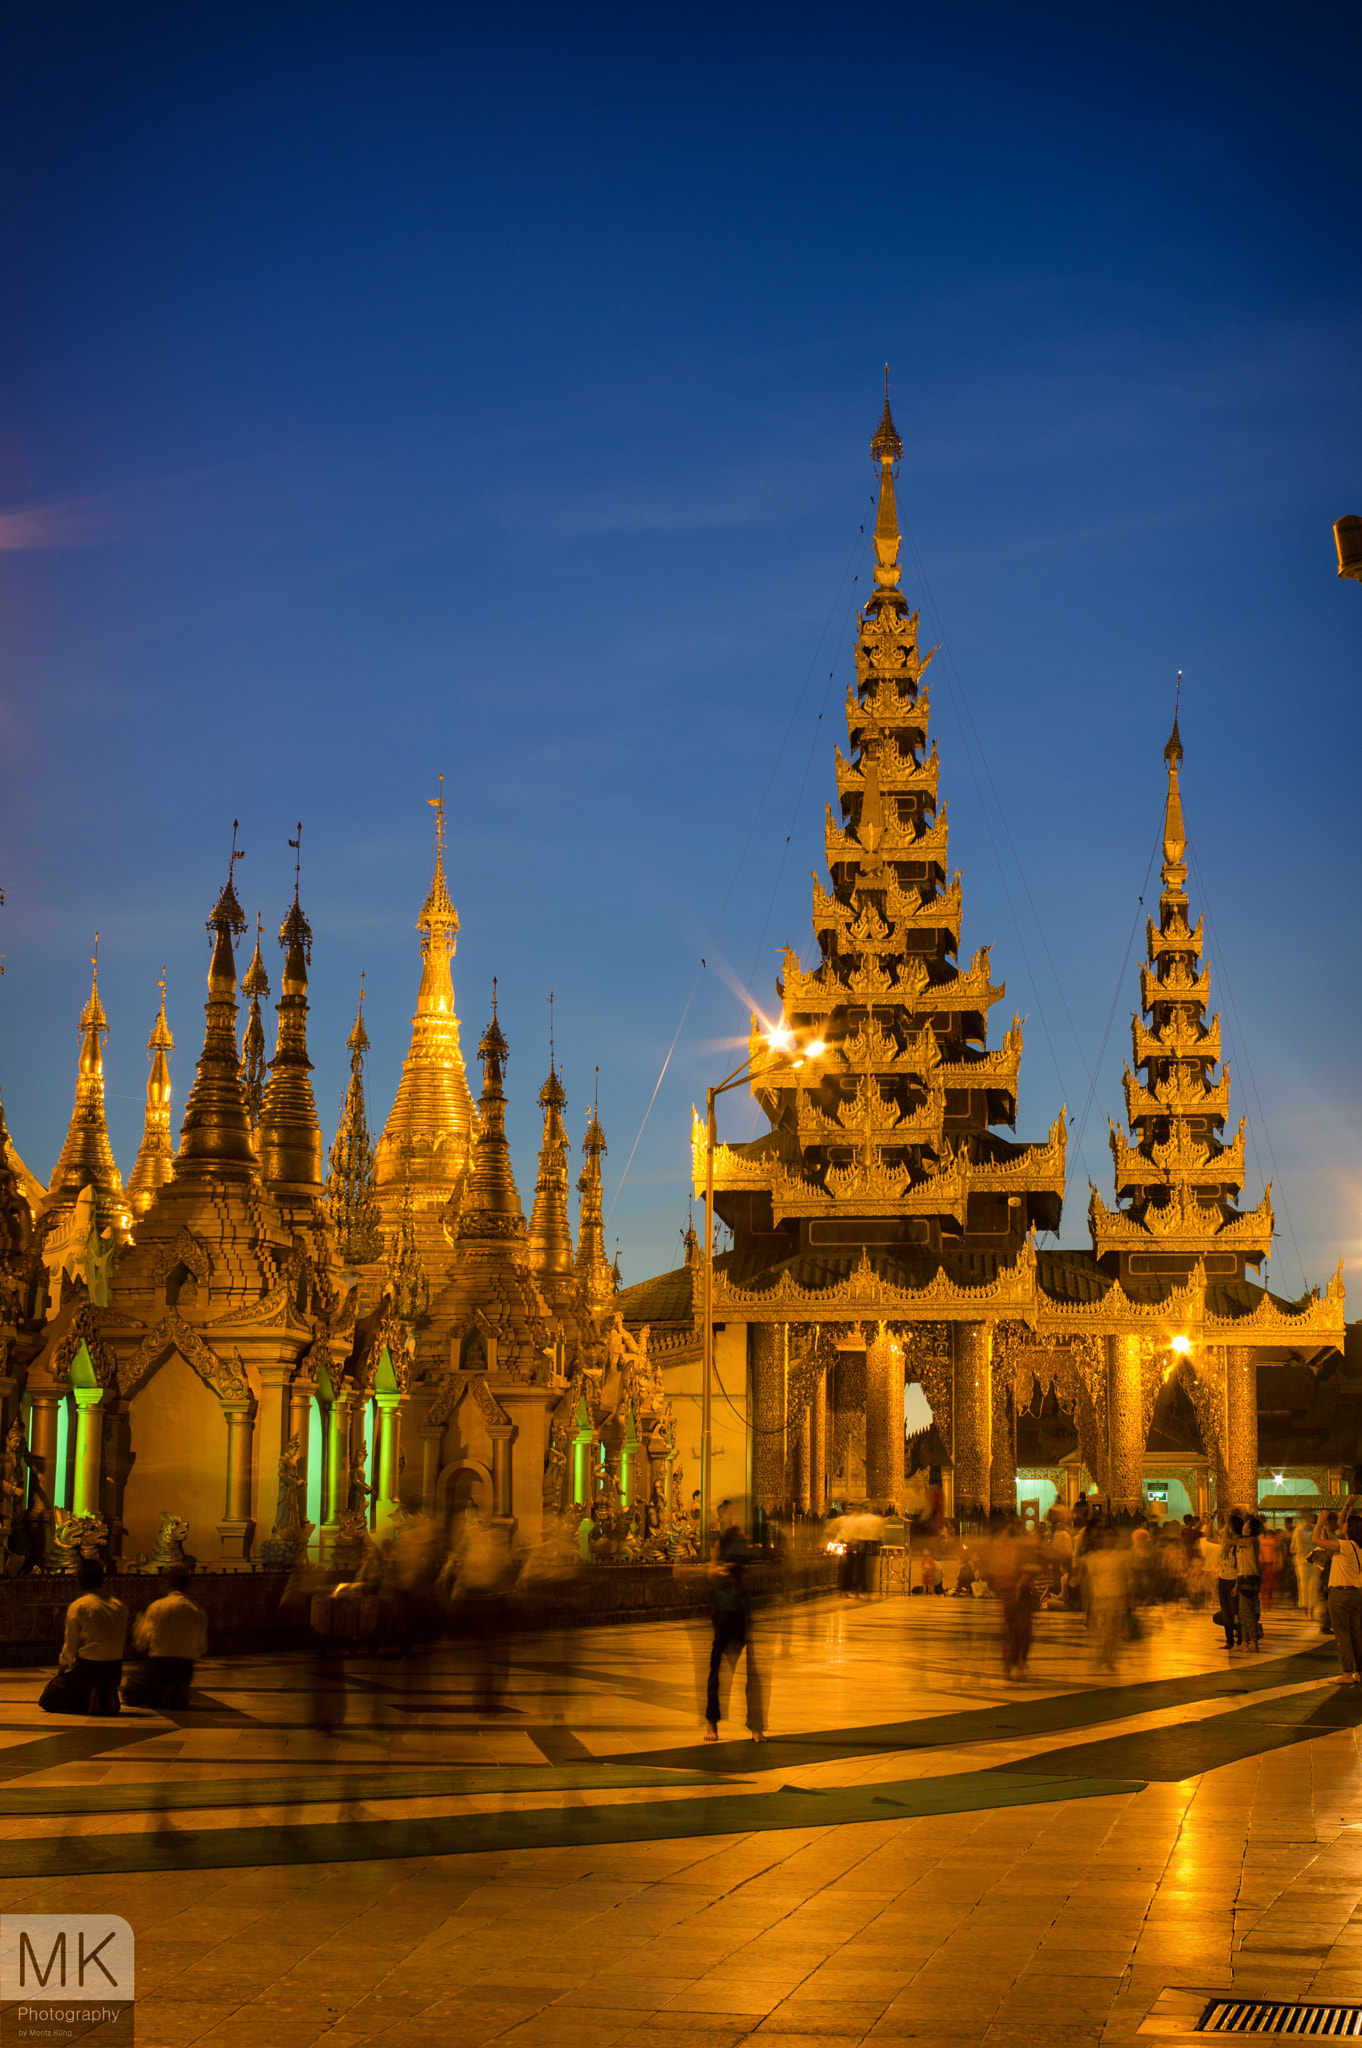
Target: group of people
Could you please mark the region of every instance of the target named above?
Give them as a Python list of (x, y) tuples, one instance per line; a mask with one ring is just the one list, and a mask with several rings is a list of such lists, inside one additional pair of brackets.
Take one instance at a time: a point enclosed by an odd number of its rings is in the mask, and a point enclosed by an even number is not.
[(125, 1677), (124, 1666), (129, 1634), (129, 1611), (124, 1602), (106, 1591), (104, 1566), (97, 1558), (82, 1559), (76, 1569), (77, 1596), (68, 1606), (58, 1672), (41, 1694), (40, 1705), (47, 1712), (115, 1716), (123, 1703), (182, 1710), (188, 1707), (195, 1662), (206, 1652), (207, 1616), (189, 1596), (191, 1574), (187, 1568), (173, 1567), (160, 1576), (165, 1589), (132, 1623), (133, 1646), (142, 1656)]

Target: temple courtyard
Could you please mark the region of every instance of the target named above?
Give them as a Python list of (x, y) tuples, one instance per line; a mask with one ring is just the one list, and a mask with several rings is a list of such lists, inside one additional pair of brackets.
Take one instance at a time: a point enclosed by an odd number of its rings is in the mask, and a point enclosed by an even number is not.
[(661, 1623), (512, 1639), (507, 1645), (319, 1667), (290, 1655), (203, 1662), (189, 1713), (125, 1712), (117, 1722), (53, 1719), (36, 1710), (41, 1673), (0, 1674), (0, 1906), (7, 1912), (121, 1913), (137, 1935), (138, 2048), (352, 2048), (379, 2039), (408, 2048), (728, 2048), (904, 2042), (1112, 2044), (1191, 2035), (1215, 1995), (1362, 2002), (1362, 1698), (1332, 1684), (1333, 1646), (1292, 1610), (1271, 1613), (1262, 1656), (1228, 1655), (1205, 1613), (1154, 1614), (1111, 1674), (1098, 1672), (1079, 1616), (1041, 1614), (1027, 1682), (1004, 1680), (994, 1603), (895, 1596), (856, 1605), (824, 1598), (765, 1617), (758, 1650), (769, 1689), (770, 1740), (760, 1747), (745, 1736), (738, 1683), (717, 1745), (704, 1745), (696, 1674), (708, 1651), (708, 1624)]

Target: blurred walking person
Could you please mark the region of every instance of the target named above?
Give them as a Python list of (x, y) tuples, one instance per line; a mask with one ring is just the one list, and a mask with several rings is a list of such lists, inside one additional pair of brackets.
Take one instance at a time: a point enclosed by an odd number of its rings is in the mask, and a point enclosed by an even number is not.
[(717, 1742), (720, 1713), (720, 1670), (726, 1658), (734, 1675), (739, 1654), (746, 1653), (746, 1724), (755, 1742), (766, 1741), (766, 1720), (761, 1677), (755, 1654), (751, 1614), (743, 1575), (752, 1553), (736, 1521), (728, 1523), (712, 1546), (710, 1567), (713, 1632), (706, 1698), (706, 1742)]
[(1093, 1635), (1097, 1669), (1108, 1672), (1116, 1670), (1116, 1650), (1125, 1633), (1129, 1611), (1129, 1581), (1127, 1556), (1116, 1549), (1114, 1531), (1104, 1528), (1090, 1530), (1080, 1561), (1085, 1588), (1089, 1631)]
[(1327, 1533), (1327, 1514), (1321, 1513), (1314, 1531), (1314, 1548), (1325, 1553), (1329, 1562), (1328, 1615), (1339, 1650), (1341, 1669), (1334, 1682), (1341, 1684), (1362, 1684), (1362, 1513), (1349, 1513), (1344, 1530), (1333, 1538)]

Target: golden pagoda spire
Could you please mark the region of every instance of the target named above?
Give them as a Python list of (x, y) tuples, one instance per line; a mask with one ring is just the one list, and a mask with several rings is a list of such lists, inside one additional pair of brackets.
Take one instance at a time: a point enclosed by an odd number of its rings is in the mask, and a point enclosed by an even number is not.
[(214, 941), (209, 973), (204, 1044), (185, 1111), (173, 1175), (174, 1181), (258, 1180), (258, 1164), (253, 1142), (251, 1117), (236, 1042), (236, 981), (234, 941), (247, 927), (234, 884), (235, 863), (246, 856), (235, 845), (238, 822), (234, 821), (232, 850), (227, 881), (206, 926)]
[(80, 1022), (81, 1043), (75, 1098), (66, 1140), (50, 1181), (48, 1201), (44, 1206), (45, 1220), (73, 1209), (80, 1194), (88, 1186), (94, 1190), (96, 1212), (100, 1226), (112, 1223), (126, 1231), (127, 1208), (121, 1177), (112, 1152), (106, 1125), (103, 1064), (103, 1044), (109, 1029), (98, 989), (98, 936), (96, 932), (90, 996), (82, 1012)]
[(276, 1190), (287, 1189), (303, 1198), (321, 1195), (323, 1143), (310, 1080), (311, 1064), (306, 1048), (308, 968), (313, 934), (300, 905), (301, 821), (297, 839), (288, 842), (296, 852), (294, 901), (279, 931), (279, 944), (285, 952), (275, 1056), (263, 1097), (257, 1136), (263, 1178)]
[(410, 1142), (413, 1149), (410, 1170), (417, 1240), (427, 1261), (448, 1256), (439, 1216), (455, 1192), (466, 1157), (475, 1114), (462, 1056), (450, 965), (460, 924), (448, 892), (444, 869), (446, 815), (442, 776), (439, 796), (427, 800), (436, 813), (433, 873), (430, 888), (416, 925), (421, 937), (422, 974), (409, 1050), (393, 1106), (376, 1147), (376, 1180), (385, 1227), (390, 1230), (397, 1225), (404, 1184), (402, 1147)]
[(497, 982), (493, 979), (492, 1018), (478, 1045), (478, 1057), (483, 1067), (483, 1087), (479, 1104), (479, 1126), (473, 1142), (471, 1164), (454, 1232), (461, 1251), (478, 1242), (523, 1240), (527, 1234), (505, 1133), (506, 1102), (502, 1083), (509, 1049), (497, 1017)]
[(597, 1091), (582, 1143), (583, 1169), (577, 1183), (580, 1200), (576, 1270), (578, 1282), (588, 1313), (599, 1313), (609, 1304), (615, 1291), (613, 1271), (605, 1255), (602, 1213), (602, 1181), (600, 1161), (608, 1149), (600, 1123), (598, 1097), (599, 1072), (596, 1068)]
[(544, 1116), (538, 1175), (529, 1229), (530, 1266), (546, 1294), (570, 1293), (573, 1271), (573, 1250), (568, 1210), (569, 1176), (566, 1160), (569, 1144), (561, 1116), (568, 1100), (556, 1070), (552, 1021), (553, 991), (550, 995), (550, 1073), (537, 1097)]
[[(1163, 755), (1167, 776), (1158, 923), (1147, 919), (1147, 964), (1141, 968), (1140, 1012), (1132, 1015), (1132, 1064), (1122, 1077), (1132, 1143), (1113, 1125), (1110, 1130), (1117, 1200), (1128, 1205), (1109, 1211), (1094, 1188), (1088, 1218), (1098, 1259), (1118, 1258), (1121, 1280), (1154, 1271), (1172, 1273), (1210, 1252), (1234, 1259), (1234, 1277), (1243, 1279), (1245, 1261), (1255, 1264), (1269, 1255), (1273, 1226), (1269, 1189), (1255, 1211), (1241, 1213), (1235, 1206), (1244, 1183), (1245, 1124), (1228, 1143), (1222, 1136), (1229, 1112), (1230, 1076), (1221, 1061), (1220, 1019), (1205, 1016), (1210, 1000), (1210, 969), (1203, 965), (1203, 921), (1192, 925), (1186, 888), (1188, 847), (1179, 782), (1183, 753), (1176, 706), (1173, 727)], [(1145, 1264), (1152, 1251), (1162, 1263)]]
[(876, 615), (886, 605), (905, 615), (909, 607), (899, 588), (901, 571), (899, 565), (900, 540), (894, 490), (893, 465), (902, 459), (903, 445), (893, 422), (889, 400), (889, 365), (885, 364), (885, 404), (882, 419), (870, 446), (871, 459), (880, 463), (879, 499), (874, 537), (875, 560), (873, 593), (865, 608), (866, 615)]
[(241, 1071), (253, 1128), (259, 1125), (266, 1079), (266, 1043), (261, 1011), (262, 1000), (269, 1000), (270, 986), (261, 951), (263, 920), (258, 910), (256, 940), (252, 959), (241, 983), (241, 992), (250, 999), (247, 1027), (242, 1040)]
[(356, 1023), (346, 1043), (351, 1054), (350, 1078), (337, 1132), (330, 1154), (330, 1168), (324, 1196), (334, 1228), (343, 1265), (351, 1268), (373, 1263), (383, 1251), (382, 1222), (375, 1192), (375, 1151), (369, 1137), (363, 1079), (364, 1057), (370, 1045), (363, 1021), (364, 977), (362, 973)]
[(143, 1137), (126, 1191), (133, 1213), (143, 1216), (151, 1206), (157, 1190), (172, 1177), (174, 1154), (170, 1133), (171, 1109), (171, 1088), (168, 1057), (175, 1047), (165, 1014), (165, 970), (157, 983), (160, 991), (159, 1013), (146, 1046), (151, 1065), (147, 1087)]

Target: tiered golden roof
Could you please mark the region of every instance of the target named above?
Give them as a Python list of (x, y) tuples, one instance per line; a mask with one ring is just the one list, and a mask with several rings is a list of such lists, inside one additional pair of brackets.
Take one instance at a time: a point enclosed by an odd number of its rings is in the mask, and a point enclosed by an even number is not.
[(1212, 1078), (1221, 1056), (1220, 1018), (1205, 1019), (1210, 993), (1210, 968), (1199, 968), (1203, 949), (1202, 920), (1192, 925), (1187, 892), (1187, 838), (1178, 776), (1184, 756), (1176, 717), (1164, 752), (1167, 780), (1158, 924), (1147, 920), (1147, 965), (1141, 969), (1141, 1016), (1132, 1016), (1133, 1071), (1125, 1068), (1124, 1091), (1133, 1144), (1112, 1125), (1110, 1132), (1118, 1207), (1110, 1211), (1094, 1187), (1088, 1215), (1097, 1258), (1118, 1263), (1121, 1278), (1159, 1275), (1181, 1276), (1200, 1258), (1212, 1275), (1243, 1278), (1245, 1263), (1258, 1264), (1270, 1254), (1273, 1223), (1269, 1186), (1256, 1210), (1242, 1213), (1235, 1206), (1244, 1182), (1244, 1122), (1228, 1145), (1222, 1135), (1229, 1111), (1230, 1077), (1225, 1067)]
[(98, 992), (97, 947), (92, 963), (91, 993), (80, 1018), (81, 1045), (73, 1111), (62, 1151), (53, 1173), (43, 1211), (44, 1229), (71, 1211), (86, 1186), (94, 1190), (96, 1216), (101, 1230), (111, 1226), (125, 1235), (130, 1215), (120, 1173), (111, 1148), (106, 1121), (102, 1046), (108, 1034), (107, 1018)]
[(434, 872), (430, 889), (418, 920), (423, 968), (410, 1046), (395, 1100), (376, 1149), (378, 1197), (386, 1229), (396, 1228), (402, 1203), (404, 1145), (410, 1143), (416, 1238), (429, 1265), (446, 1257), (448, 1248), (440, 1224), (441, 1213), (453, 1199), (466, 1163), (475, 1114), (462, 1056), (450, 965), (460, 924), (447, 890), (444, 869), (445, 814), (443, 794), (431, 801), (436, 811)]
[(527, 1233), (505, 1133), (504, 1072), (509, 1049), (497, 1017), (496, 983), (494, 978), (491, 1020), (478, 1045), (478, 1056), (483, 1068), (483, 1087), (479, 1105), (479, 1126), (473, 1141), (469, 1171), (455, 1229), (459, 1249), (490, 1241), (524, 1241)]
[(143, 1215), (151, 1205), (157, 1190), (169, 1180), (173, 1170), (174, 1150), (170, 1135), (171, 1113), (171, 1088), (168, 1059), (175, 1046), (165, 1015), (165, 974), (159, 982), (161, 1006), (146, 1047), (151, 1064), (147, 1085), (143, 1136), (127, 1188), (127, 1198), (135, 1215)]
[[(880, 469), (872, 593), (863, 610), (856, 652), (857, 685), (846, 701), (848, 752), (835, 757), (840, 816), (828, 808), (825, 839), (830, 888), (814, 878), (813, 925), (822, 958), (809, 970), (788, 950), (781, 984), (782, 1026), (798, 1044), (821, 1041), (822, 1053), (772, 1069), (754, 1025), (754, 1091), (772, 1126), (770, 1138), (718, 1150), (714, 1168), (719, 1210), (740, 1235), (784, 1232), (789, 1251), (859, 1242), (873, 1219), (879, 1240), (939, 1248), (976, 1228), (1017, 1249), (1028, 1225), (1057, 1227), (1065, 1176), (1063, 1115), (1043, 1145), (1018, 1146), (995, 1134), (993, 1126), (1015, 1124), (1022, 1032), (1017, 1018), (994, 1050), (987, 1045), (989, 1011), (1006, 993), (992, 978), (987, 947), (960, 967), (961, 878), (949, 872), (946, 808), (938, 806), (939, 758), (929, 740), (930, 702), (922, 680), (931, 657), (918, 651), (918, 620), (901, 592), (894, 467), (903, 449), (887, 400), (870, 450)], [(696, 1121), (694, 1167), (697, 1192), (704, 1184), (703, 1129)]]

